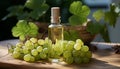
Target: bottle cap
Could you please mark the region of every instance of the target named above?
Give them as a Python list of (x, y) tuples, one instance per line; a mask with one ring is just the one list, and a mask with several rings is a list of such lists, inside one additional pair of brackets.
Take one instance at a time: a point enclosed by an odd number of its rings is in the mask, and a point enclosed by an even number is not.
[(51, 10), (51, 23), (59, 23), (60, 21), (60, 8), (58, 7), (52, 7)]

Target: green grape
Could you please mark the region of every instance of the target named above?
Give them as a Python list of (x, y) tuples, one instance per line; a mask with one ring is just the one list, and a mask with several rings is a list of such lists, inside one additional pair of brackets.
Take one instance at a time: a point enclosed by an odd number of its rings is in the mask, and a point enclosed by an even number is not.
[(31, 53), (33, 56), (37, 56), (38, 55), (38, 51), (35, 49), (34, 48), (31, 52)]
[(85, 57), (90, 58), (92, 57), (92, 52), (91, 51), (87, 51), (85, 54)]
[(81, 49), (81, 51), (85, 52), (89, 51), (89, 47), (87, 46), (82, 46)]
[(83, 59), (84, 58), (78, 57), (74, 57), (74, 59), (75, 63), (80, 64), (82, 63)]
[(37, 43), (36, 42), (33, 46), (35, 47), (33, 48), (36, 48), (40, 45)]
[(45, 43), (49, 43), (49, 40), (47, 36), (45, 39)]
[(23, 59), (28, 62), (29, 61), (31, 61), (31, 55), (29, 54), (25, 54), (27, 55), (24, 55)]
[(79, 52), (78, 50), (73, 50), (72, 53), (73, 57), (78, 57), (79, 55), (78, 51)]
[(78, 42), (81, 46), (84, 45), (83, 41), (81, 39), (77, 39), (76, 42), (77, 44)]
[(63, 57), (66, 58), (73, 56), (72, 55), (70, 51), (66, 51), (63, 53)]
[(36, 48), (38, 52), (42, 52), (43, 49), (42, 46), (39, 46)]
[(30, 41), (33, 43), (37, 43), (37, 38), (30, 38)]
[(46, 42), (42, 39), (39, 39), (38, 42), (39, 45), (44, 45), (45, 43)]
[(73, 41), (68, 41), (69, 46), (70, 45), (74, 45), (76, 43)]
[(25, 46), (32, 46), (34, 44), (29, 40), (28, 39), (25, 43)]
[(43, 52), (47, 54), (48, 52), (48, 48), (44, 48), (43, 51)]
[(83, 59), (83, 63), (87, 63), (91, 60), (89, 58), (85, 57)]
[(48, 56), (44, 53), (42, 51), (39, 55), (41, 59), (46, 59), (47, 57)]
[(21, 52), (21, 48), (20, 47), (16, 47), (15, 49), (14, 47), (14, 51), (19, 52)]
[(72, 64), (74, 60), (73, 61), (73, 57), (69, 57), (65, 59), (65, 62), (69, 64)]
[(35, 57), (31, 56), (30, 61), (33, 62), (35, 61)]
[(13, 57), (17, 59), (21, 57), (21, 53), (17, 51), (14, 51), (12, 54)]
[(73, 41), (68, 41), (67, 45), (66, 46), (66, 50), (72, 51), (74, 47), (75, 42)]
[(61, 43), (63, 47), (64, 52), (66, 50), (66, 46), (68, 43), (68, 41), (65, 41), (65, 40), (61, 42)]
[(25, 46), (30, 50), (34, 49), (34, 45), (29, 45), (31, 46)]
[(23, 53), (25, 54), (29, 54), (30, 52), (28, 48), (23, 48)]
[(81, 51), (79, 53), (80, 58), (81, 57), (85, 57), (85, 52)]
[(78, 43), (77, 42), (74, 46), (75, 51), (76, 50), (80, 50), (81, 49), (81, 45)]
[(40, 59), (40, 55), (38, 54), (39, 55), (35, 56), (34, 55), (35, 61), (39, 61)]
[(22, 47), (24, 45), (23, 42), (20, 42), (16, 44), (16, 47)]

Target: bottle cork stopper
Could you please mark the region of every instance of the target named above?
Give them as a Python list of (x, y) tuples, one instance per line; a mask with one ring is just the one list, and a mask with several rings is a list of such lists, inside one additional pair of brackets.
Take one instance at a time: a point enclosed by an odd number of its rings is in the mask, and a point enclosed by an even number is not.
[(51, 10), (51, 22), (54, 23), (59, 23), (60, 21), (59, 22), (60, 18), (60, 8), (58, 7), (52, 7)]

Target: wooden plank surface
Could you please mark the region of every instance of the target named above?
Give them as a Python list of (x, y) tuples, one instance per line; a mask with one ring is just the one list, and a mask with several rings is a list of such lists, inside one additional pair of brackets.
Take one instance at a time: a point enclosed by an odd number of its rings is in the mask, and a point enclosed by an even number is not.
[[(19, 41), (17, 40), (8, 40), (6, 41), (1, 41), (0, 44), (0, 69), (7, 69), (5, 68), (14, 69), (120, 69), (120, 54), (115, 54), (111, 48), (111, 47), (106, 45), (104, 46), (105, 45), (100, 45), (99, 43), (98, 47), (99, 46), (97, 51), (93, 52), (93, 56), (91, 62), (87, 64), (75, 64), (69, 65), (63, 62), (55, 63), (39, 62), (34, 63), (30, 63), (20, 60), (19, 60), (12, 58), (10, 54), (8, 54), (7, 47), (6, 47), (8, 43), (16, 44), (15, 43)], [(100, 48), (101, 47), (103, 48)]]

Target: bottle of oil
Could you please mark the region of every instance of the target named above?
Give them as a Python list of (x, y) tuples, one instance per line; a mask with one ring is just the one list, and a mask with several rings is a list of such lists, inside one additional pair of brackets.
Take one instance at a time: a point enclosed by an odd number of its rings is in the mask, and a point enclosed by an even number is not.
[(64, 29), (62, 25), (59, 23), (61, 22), (60, 17), (60, 8), (58, 7), (52, 7), (51, 10), (51, 23), (48, 28), (48, 35), (49, 39), (51, 39), (53, 43), (57, 40), (63, 40), (64, 36), (63, 38), (63, 29)]

